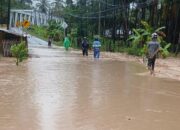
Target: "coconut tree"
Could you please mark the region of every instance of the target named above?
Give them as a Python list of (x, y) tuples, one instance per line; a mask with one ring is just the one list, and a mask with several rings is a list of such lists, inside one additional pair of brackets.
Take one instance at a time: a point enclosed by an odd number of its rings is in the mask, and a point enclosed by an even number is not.
[(38, 2), (36, 5), (36, 6), (39, 10), (40, 11), (43, 13), (47, 13), (48, 11), (49, 5), (50, 5), (48, 0), (37, 0)]
[(55, 0), (55, 1), (51, 3), (51, 10), (53, 15), (58, 16), (62, 16), (62, 13), (64, 8), (63, 3), (64, 3), (63, 0)]
[(71, 0), (66, 0), (67, 7), (72, 7), (73, 5), (73, 1)]

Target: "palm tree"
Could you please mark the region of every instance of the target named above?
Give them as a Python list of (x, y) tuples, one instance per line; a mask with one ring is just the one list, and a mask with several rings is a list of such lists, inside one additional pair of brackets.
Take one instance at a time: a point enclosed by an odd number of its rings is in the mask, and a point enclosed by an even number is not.
[(73, 5), (73, 0), (66, 0), (66, 3), (68, 7), (72, 7)]
[(47, 0), (37, 0), (38, 2), (36, 5), (36, 6), (39, 10), (40, 11), (43, 13), (47, 13), (48, 11), (49, 5), (49, 1)]
[(58, 16), (62, 16), (62, 12), (64, 7), (63, 4), (64, 3), (66, 3), (62, 1), (64, 0), (55, 0), (55, 1), (51, 3), (51, 4), (53, 8), (52, 9), (53, 15)]

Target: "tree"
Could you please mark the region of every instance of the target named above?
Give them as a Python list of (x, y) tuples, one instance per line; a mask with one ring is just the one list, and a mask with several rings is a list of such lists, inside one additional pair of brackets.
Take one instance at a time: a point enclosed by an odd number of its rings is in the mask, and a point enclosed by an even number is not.
[(54, 0), (56, 1), (50, 4), (54, 7), (52, 9), (52, 13), (54, 16), (58, 16), (58, 17), (62, 16), (62, 13), (64, 8), (63, 3), (64, 3), (63, 0)]
[[(105, 35), (105, 30), (109, 30), (110, 34), (109, 38), (122, 41), (122, 40), (126, 41), (128, 37), (130, 32), (132, 32), (133, 28), (142, 28), (141, 20), (146, 21), (153, 27), (153, 29), (163, 26), (167, 27), (166, 28), (165, 33), (167, 36), (165, 41), (172, 43), (171, 49), (175, 52), (179, 46), (178, 41), (180, 29), (180, 0), (76, 0), (76, 2), (74, 5), (72, 0), (66, 0), (65, 6), (64, 6), (63, 10), (57, 10), (55, 14), (62, 14), (62, 11), (65, 19), (68, 24), (68, 30), (69, 34), (71, 30), (77, 30), (77, 34), (81, 37), (87, 35), (92, 36), (98, 33), (98, 28), (100, 24), (101, 30), (101, 36)], [(118, 35), (116, 34), (117, 30), (121, 30), (121, 34)]]
[(48, 12), (49, 6), (49, 1), (47, 0), (37, 0), (38, 2), (36, 5), (39, 10), (40, 12), (41, 10), (41, 12), (46, 14)]
[(66, 0), (66, 4), (68, 8), (69, 6), (71, 8), (73, 5), (73, 1), (71, 0)]
[(20, 0), (21, 3), (25, 3), (32, 4), (32, 0)]

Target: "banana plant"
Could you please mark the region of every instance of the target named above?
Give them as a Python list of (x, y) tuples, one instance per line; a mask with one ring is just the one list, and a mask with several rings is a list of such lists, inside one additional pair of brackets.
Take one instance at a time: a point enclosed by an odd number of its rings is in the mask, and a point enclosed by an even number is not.
[(161, 44), (166, 44), (161, 47), (161, 51), (159, 51), (163, 54), (160, 54), (164, 57), (163, 58), (167, 57), (169, 54), (168, 48), (169, 48), (171, 44), (170, 43), (168, 44), (162, 39), (167, 36), (165, 34), (162, 30), (166, 28), (164, 27), (160, 27), (154, 30), (146, 21), (141, 21), (141, 23), (143, 26), (143, 28), (135, 29), (133, 29), (134, 34), (129, 37), (127, 41), (131, 41), (132, 45), (131, 47), (134, 48), (135, 51), (138, 51), (136, 50), (140, 48), (138, 47), (142, 47), (140, 49), (140, 53), (138, 54), (145, 55), (146, 52), (147, 54), (147, 44), (150, 40), (151, 42), (151, 34), (154, 32), (158, 33), (159, 37), (158, 38), (158, 42)]
[(164, 49), (163, 47), (160, 47), (160, 53), (163, 58), (166, 58), (169, 54), (168, 48), (171, 46), (171, 43), (167, 43), (169, 44), (165, 45)]

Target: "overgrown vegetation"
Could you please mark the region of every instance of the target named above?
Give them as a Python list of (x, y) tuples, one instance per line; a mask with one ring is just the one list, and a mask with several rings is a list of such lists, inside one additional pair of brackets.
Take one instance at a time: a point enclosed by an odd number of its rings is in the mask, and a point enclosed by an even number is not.
[(25, 42), (20, 42), (22, 43), (12, 45), (10, 50), (11, 50), (12, 55), (16, 58), (16, 65), (18, 66), (20, 62), (21, 62), (26, 59), (27, 59), (28, 55), (28, 50), (26, 46)]
[[(130, 42), (126, 42), (129, 36), (134, 29), (139, 29), (143, 28), (141, 21), (145, 21), (153, 29), (147, 31), (151, 33), (161, 26), (165, 29), (163, 31), (166, 37), (163, 37), (163, 40), (167, 42), (165, 45), (161, 42), (163, 48), (162, 51), (164, 51), (165, 46), (172, 52), (179, 52), (180, 47), (180, 43), (178, 43), (178, 39), (180, 39), (180, 0), (108, 0), (104, 1), (98, 0), (97, 1), (93, 0), (77, 0), (76, 4), (71, 5), (67, 2), (68, 6), (64, 8), (64, 16), (69, 25), (68, 32), (71, 33), (72, 28), (77, 28), (77, 37), (83, 37), (85, 36), (91, 38), (97, 34), (101, 35), (102, 39), (105, 37), (111, 40), (108, 51), (116, 51), (117, 49), (115, 47), (117, 42), (124, 44), (123, 48), (128, 46), (130, 54), (142, 55), (143, 51), (139, 50), (139, 46), (132, 46)], [(166, 46), (168, 43), (172, 43), (170, 47)], [(136, 30), (141, 34), (140, 30)], [(120, 31), (122, 33), (116, 33)], [(164, 55), (166, 53), (160, 53)], [(161, 37), (163, 35), (159, 34)], [(129, 44), (131, 47), (129, 48)], [(140, 47), (143, 48), (143, 46)]]
[(62, 45), (62, 43), (64, 36), (64, 32), (63, 28), (62, 28), (60, 23), (56, 23), (54, 20), (50, 20), (52, 21), (49, 21), (47, 26), (40, 26), (32, 25), (28, 30), (29, 33), (45, 40), (49, 39), (48, 38), (48, 37), (52, 37), (53, 39), (53, 43), (55, 43), (57, 45)]
[[(73, 3), (73, 0), (68, 0), (64, 1), (60, 0), (55, 0), (51, 3), (48, 2), (48, 0), (37, 0), (37, 9), (42, 12), (50, 15), (50, 17), (54, 16), (59, 17), (63, 17), (68, 25), (67, 33), (72, 43), (72, 47), (78, 48), (80, 45), (79, 39), (85, 36), (89, 39), (89, 43), (92, 43), (94, 35), (100, 35), (100, 39), (102, 43), (102, 50), (106, 51), (119, 52), (127, 52), (133, 55), (145, 55), (147, 50), (147, 43), (151, 38), (151, 33), (157, 32), (160, 37), (158, 39), (161, 44), (161, 57), (168, 57), (169, 51), (178, 54), (180, 48), (180, 44), (177, 39), (180, 39), (180, 0), (105, 0), (107, 1), (99, 0), (78, 0)], [(50, 36), (53, 37), (53, 42), (57, 45), (61, 45), (64, 37), (64, 31), (59, 24), (54, 21), (49, 21), (48, 26), (36, 27), (38, 26), (33, 26), (28, 30), (32, 33), (41, 38), (46, 39)], [(29, 2), (32, 0), (21, 0), (21, 3)], [(16, 3), (19, 3), (15, 0), (12, 0)], [(130, 36), (132, 33), (133, 32), (133, 36)]]
[[(31, 9), (32, 7), (31, 8), (32, 2), (31, 0), (10, 0), (11, 4), (10, 8), (13, 9)], [(7, 6), (8, 8), (8, 0), (0, 0), (0, 24), (2, 24), (2, 25), (7, 23), (7, 19), (8, 13), (7, 15), (8, 10)]]
[(48, 37), (46, 30), (46, 27), (44, 26), (31, 25), (30, 28), (27, 29), (27, 31), (31, 34), (43, 39)]
[(127, 41), (130, 41), (131, 43), (130, 47), (128, 51), (129, 54), (141, 56), (142, 55), (146, 55), (147, 53), (147, 44), (150, 40), (151, 42), (151, 35), (154, 31), (155, 32), (159, 35), (158, 38), (158, 42), (159, 42), (161, 47), (160, 49), (160, 53), (163, 58), (165, 58), (169, 55), (169, 51), (168, 50), (171, 44), (166, 42), (164, 39), (166, 38), (165, 32), (161, 31), (165, 29), (165, 27), (161, 27), (157, 29), (154, 30), (147, 22), (143, 21), (141, 21), (141, 23), (143, 26), (143, 28), (135, 29), (133, 29), (133, 35), (131, 35)]
[(47, 33), (47, 35), (52, 37), (54, 41), (59, 41), (63, 39), (64, 35), (64, 31), (62, 27), (61, 28), (61, 23), (57, 23), (56, 21), (52, 20), (48, 22)]

